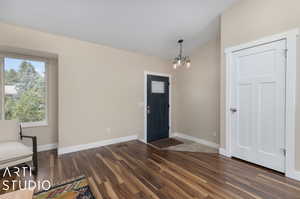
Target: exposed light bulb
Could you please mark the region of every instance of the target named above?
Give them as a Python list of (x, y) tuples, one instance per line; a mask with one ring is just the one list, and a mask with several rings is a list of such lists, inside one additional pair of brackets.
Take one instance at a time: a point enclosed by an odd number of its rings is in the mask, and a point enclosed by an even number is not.
[(190, 68), (191, 64), (191, 62), (189, 61), (186, 62), (186, 67), (189, 68)]
[(176, 58), (173, 62), (173, 67), (175, 70), (178, 66)]
[(179, 58), (177, 61), (177, 65), (181, 65), (181, 60)]

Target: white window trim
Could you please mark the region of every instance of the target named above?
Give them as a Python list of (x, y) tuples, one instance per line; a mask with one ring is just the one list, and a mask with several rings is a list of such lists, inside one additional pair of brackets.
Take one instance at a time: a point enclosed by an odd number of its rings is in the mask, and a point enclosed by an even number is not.
[(232, 54), (236, 51), (260, 45), (284, 39), (287, 41), (287, 49), (286, 84), (286, 127), (285, 131), (286, 141), (286, 149), (285, 172), (286, 176), (300, 181), (300, 171), (296, 171), (295, 158), (296, 158), (295, 153), (295, 137), (296, 131), (295, 127), (296, 107), (296, 79), (297, 57), (297, 38), (299, 34), (299, 29), (295, 29), (279, 34), (278, 34), (255, 41), (233, 47), (227, 48), (225, 49), (226, 59), (226, 75), (225, 108), (225, 149), (220, 149), (220, 153), (228, 157), (232, 156), (232, 144), (231, 125), (231, 118), (230, 114), (231, 100), (231, 81)]
[(42, 121), (38, 122), (31, 122), (21, 123), (21, 127), (24, 128), (28, 128), (41, 127), (48, 126), (48, 122), (46, 121)]
[(9, 53), (1, 53), (0, 56), (0, 84), (1, 82), (0, 96), (1, 116), (0, 114), (1, 120), (5, 118), (4, 112), (5, 114), (4, 105), (4, 94), (5, 96), (4, 87), (5, 89), (4, 80), (4, 58), (7, 57), (12, 58), (29, 60), (34, 61), (40, 61), (45, 62), (45, 104), (46, 102), (45, 111), (45, 119), (44, 121), (30, 122), (21, 123), (22, 128), (42, 127), (48, 126), (48, 99), (48, 91), (49, 67), (49, 60), (45, 58), (38, 57), (32, 56), (20, 55)]

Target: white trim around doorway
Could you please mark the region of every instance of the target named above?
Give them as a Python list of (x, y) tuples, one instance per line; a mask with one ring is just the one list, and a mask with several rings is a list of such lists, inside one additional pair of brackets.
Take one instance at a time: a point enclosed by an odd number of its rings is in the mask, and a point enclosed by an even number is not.
[(285, 39), (287, 43), (287, 54), (286, 77), (286, 111), (285, 115), (286, 119), (286, 125), (285, 129), (286, 143), (285, 176), (298, 180), (300, 180), (300, 172), (296, 170), (295, 159), (296, 158), (295, 151), (295, 133), (296, 95), (296, 84), (297, 50), (297, 38), (299, 34), (299, 29), (294, 29), (283, 33), (278, 34), (255, 41), (248, 43), (225, 49), (226, 61), (225, 72), (226, 70), (226, 80), (225, 103), (225, 148), (220, 149), (220, 153), (228, 157), (232, 157), (232, 148), (231, 150), (232, 137), (230, 129), (231, 129), (231, 119), (230, 115), (231, 97), (231, 86), (232, 60), (232, 54), (237, 51), (253, 47), (264, 44), (281, 40)]
[(169, 78), (169, 106), (170, 104), (169, 113), (169, 137), (171, 136), (172, 122), (172, 99), (172, 76), (171, 74), (161, 73), (154, 72), (144, 71), (144, 139), (142, 140), (141, 141), (145, 142), (143, 143), (148, 143), (147, 140), (147, 76), (150, 75), (154, 75), (158, 76), (167, 77)]

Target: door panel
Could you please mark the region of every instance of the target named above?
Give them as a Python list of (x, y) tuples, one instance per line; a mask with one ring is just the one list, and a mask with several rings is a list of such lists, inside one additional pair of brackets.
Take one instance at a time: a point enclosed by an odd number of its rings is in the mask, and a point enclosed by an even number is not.
[(238, 134), (238, 143), (239, 147), (247, 148), (248, 149), (252, 146), (251, 141), (251, 135), (252, 127), (251, 123), (252, 123), (251, 119), (252, 101), (252, 86), (253, 85), (250, 84), (246, 85), (240, 85), (239, 88), (240, 97), (239, 100), (239, 108), (240, 112), (239, 117), (239, 129), (238, 127), (239, 132), (243, 132), (243, 134)]
[(271, 154), (276, 153), (276, 145), (277, 147), (275, 136), (273, 136), (274, 132), (276, 132), (276, 104), (274, 99), (276, 98), (276, 83), (274, 82), (264, 82), (259, 84), (259, 96), (260, 94), (259, 101), (259, 110), (258, 117), (259, 115), (258, 122), (258, 139), (259, 143), (258, 146), (258, 150), (263, 153), (267, 153)]
[(239, 82), (237, 93), (238, 95), (237, 103), (238, 111), (236, 114), (237, 119), (238, 123), (236, 123), (237, 127), (237, 132), (244, 132), (242, 133), (236, 133), (236, 140), (234, 143), (234, 148), (235, 153), (239, 154), (241, 159), (249, 159), (249, 161), (254, 161), (255, 159), (255, 155), (253, 149), (253, 142), (255, 141), (255, 137), (254, 137), (252, 132), (254, 131), (253, 127), (254, 120), (252, 112), (254, 104), (254, 94), (253, 90), (254, 86), (252, 82), (250, 81)]
[(285, 124), (285, 71), (286, 61), (285, 57), (286, 41), (282, 40), (276, 42), (270, 43), (239, 51), (234, 53), (233, 58), (234, 67), (233, 72), (232, 102), (232, 106), (237, 108), (237, 112), (232, 114), (233, 138), (232, 146), (233, 156), (257, 164), (282, 172), (285, 170), (285, 157), (282, 149), (285, 147), (285, 134), (284, 130)]
[(169, 136), (169, 78), (167, 77), (158, 76), (152, 75), (148, 75), (147, 78), (147, 142), (149, 142), (161, 139), (168, 138)]

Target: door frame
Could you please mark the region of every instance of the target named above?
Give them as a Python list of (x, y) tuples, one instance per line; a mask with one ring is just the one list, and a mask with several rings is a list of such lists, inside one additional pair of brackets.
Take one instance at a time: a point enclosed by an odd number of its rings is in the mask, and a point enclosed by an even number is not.
[(286, 101), (285, 108), (285, 118), (286, 122), (285, 131), (285, 146), (286, 150), (285, 165), (285, 176), (299, 180), (300, 180), (300, 172), (295, 170), (295, 135), (296, 131), (295, 127), (296, 101), (296, 79), (297, 57), (297, 38), (299, 34), (299, 29), (293, 29), (293, 30), (263, 38), (256, 41), (251, 42), (232, 47), (226, 48), (225, 51), (226, 62), (225, 67), (226, 76), (225, 77), (225, 121), (225, 149), (220, 149), (220, 152), (228, 157), (232, 157), (232, 144), (231, 119), (230, 106), (231, 108), (232, 83), (231, 79), (233, 70), (232, 69), (233, 65), (232, 58), (234, 52), (253, 47), (285, 39), (287, 44), (286, 73), (286, 93), (285, 97)]
[(172, 121), (171, 123), (172, 119), (172, 82), (172, 76), (171, 74), (163, 73), (152, 72), (148, 71), (144, 71), (144, 139), (142, 140), (144, 143), (148, 143), (147, 138), (147, 95), (148, 97), (147, 88), (147, 79), (148, 75), (152, 75), (164, 77), (168, 77), (169, 79), (169, 106), (170, 104), (169, 111), (169, 138), (171, 134), (172, 125), (171, 127)]

